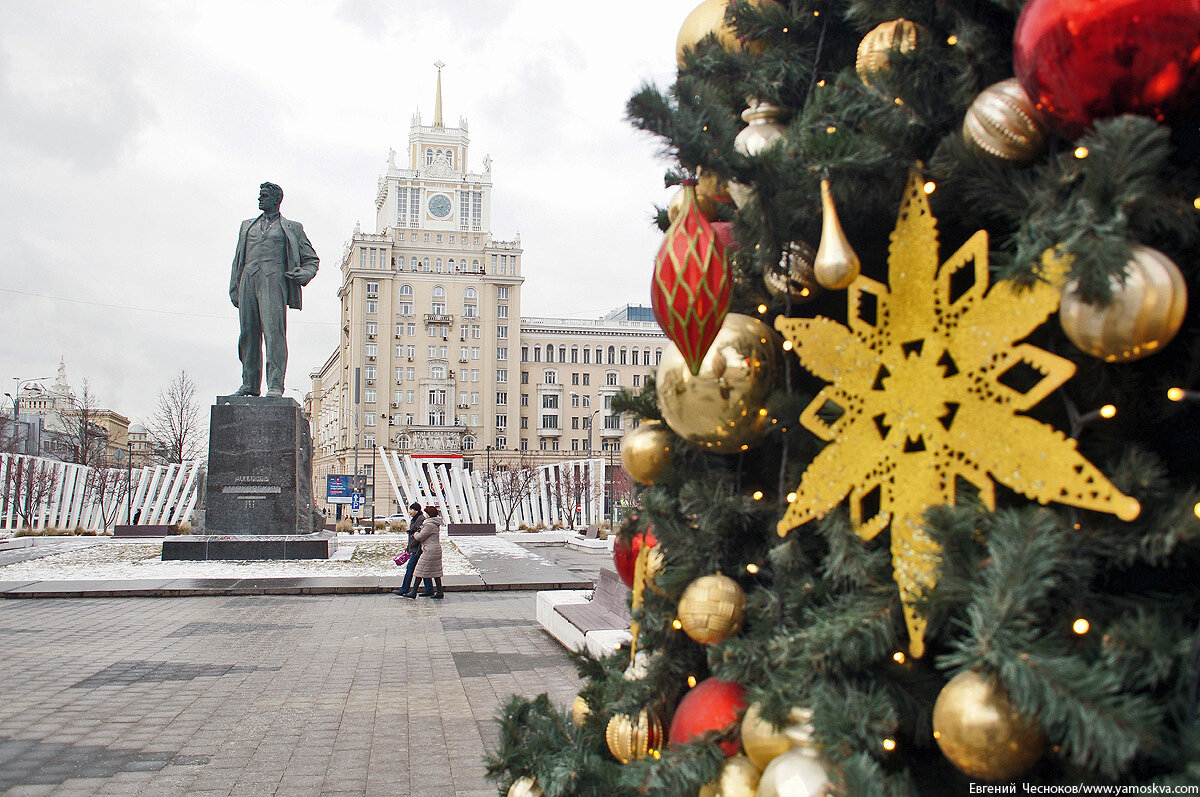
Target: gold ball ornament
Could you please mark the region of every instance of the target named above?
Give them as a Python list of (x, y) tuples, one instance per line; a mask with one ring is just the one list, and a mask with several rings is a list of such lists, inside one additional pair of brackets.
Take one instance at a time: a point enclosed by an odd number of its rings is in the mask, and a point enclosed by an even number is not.
[[(748, 125), (735, 136), (734, 146), (737, 151), (748, 157), (752, 157), (783, 141), (786, 127), (780, 122), (785, 110), (780, 106), (753, 98), (748, 98), (748, 106), (740, 116)], [(754, 188), (731, 180), (728, 185), (729, 193), (735, 205), (740, 209), (755, 196)]]
[(606, 730), (606, 741), (612, 755), (622, 764), (626, 764), (635, 759), (645, 758), (653, 751), (661, 749), (663, 738), (662, 724), (656, 713), (650, 709), (643, 709), (636, 719), (628, 715), (621, 714), (611, 717)]
[(865, 85), (872, 86), (872, 79), (876, 79), (889, 72), (891, 64), (890, 59), (893, 50), (909, 54), (928, 39), (928, 31), (923, 25), (901, 18), (876, 25), (860, 42), (857, 52), (855, 67), (860, 78)]
[(717, 780), (702, 787), (698, 797), (755, 797), (760, 779), (759, 769), (742, 754), (728, 758), (722, 768)]
[(779, 343), (773, 331), (762, 321), (744, 314), (729, 313), (709, 350), (704, 356), (697, 374), (692, 374), (678, 348), (672, 345), (667, 349), (658, 368), (656, 377), (660, 409), (667, 424), (679, 435), (695, 445), (721, 453), (736, 453), (761, 443), (769, 424), (765, 407), (774, 374), (778, 371)]
[(751, 703), (743, 717), (741, 728), (742, 749), (748, 759), (760, 770), (764, 769), (774, 758), (790, 750), (797, 742), (782, 728), (778, 727), (762, 718), (758, 705)]
[(1079, 295), (1077, 282), (1071, 281), (1064, 288), (1059, 313), (1060, 323), (1068, 338), (1081, 350), (1106, 362), (1129, 362), (1147, 357), (1170, 343), (1182, 325), (1187, 307), (1187, 288), (1179, 268), (1163, 253), (1146, 246), (1136, 246), (1126, 267), (1124, 285), (1112, 279), (1112, 301), (1107, 305), (1087, 304)]
[(763, 276), (764, 285), (772, 297), (779, 301), (788, 295), (792, 303), (803, 303), (811, 300), (821, 293), (821, 287), (817, 280), (814, 269), (816, 253), (808, 244), (801, 241), (789, 242), (779, 265), (765, 270)]
[(513, 782), (507, 793), (507, 797), (543, 797), (543, 792), (534, 779), (525, 775)]
[(829, 778), (817, 750), (812, 747), (795, 747), (775, 757), (762, 772), (757, 794), (758, 797), (821, 797), (831, 793)]
[(622, 439), (621, 450), (622, 463), (631, 478), (640, 483), (648, 485), (653, 484), (671, 460), (671, 436), (665, 425), (656, 421), (648, 421), (627, 432)]
[(998, 159), (1019, 162), (1034, 160), (1046, 148), (1046, 128), (1039, 112), (1016, 78), (1010, 78), (992, 85), (978, 95), (966, 112), (963, 124), (963, 138), (977, 150)]
[[(755, 55), (760, 54), (764, 48), (764, 44), (740, 39), (731, 25), (726, 22), (725, 16), (727, 8), (732, 4), (732, 0), (704, 0), (690, 12), (683, 22), (677, 37), (676, 46), (677, 66), (683, 69), (685, 50), (694, 49), (705, 36), (715, 33), (719, 45), (728, 52), (734, 52), (745, 49)], [(752, 0), (753, 5), (775, 4), (775, 0)]]
[(677, 616), (685, 633), (696, 642), (707, 645), (722, 642), (740, 631), (745, 617), (746, 596), (739, 585), (729, 577), (719, 573), (698, 578), (686, 588), (678, 603)]
[(577, 695), (572, 704), (571, 713), (573, 723), (577, 726), (582, 726), (586, 718), (591, 711), (585, 699), (581, 696)]
[[(711, 222), (719, 220), (721, 207), (728, 205), (733, 201), (730, 192), (728, 183), (717, 175), (701, 166), (697, 168), (697, 173), (695, 189), (696, 204), (699, 211), (704, 218)], [(674, 223), (683, 209), (684, 190), (680, 188), (671, 198), (668, 208), (669, 221)]]
[(942, 752), (952, 764), (969, 776), (986, 780), (1009, 780), (1028, 770), (1042, 755), (1046, 746), (1046, 738), (1035, 726), (1017, 713), (1004, 690), (994, 678), (972, 671), (966, 671), (954, 677), (941, 691), (935, 704), (933, 715), (934, 737)]

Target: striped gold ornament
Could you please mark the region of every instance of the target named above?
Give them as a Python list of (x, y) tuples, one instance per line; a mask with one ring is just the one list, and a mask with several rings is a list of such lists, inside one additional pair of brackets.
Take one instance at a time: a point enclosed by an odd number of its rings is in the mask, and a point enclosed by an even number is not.
[(887, 73), (890, 69), (890, 55), (893, 50), (909, 54), (928, 39), (928, 30), (921, 25), (903, 18), (899, 18), (879, 25), (866, 34), (858, 46), (855, 66), (857, 74), (865, 85), (872, 86), (872, 80)]
[(1041, 116), (1031, 99), (1015, 78), (1009, 78), (987, 88), (978, 95), (965, 114), (963, 125), (963, 138), (975, 149), (995, 158), (1023, 163), (1037, 158), (1046, 148), (1046, 129)]
[(621, 764), (626, 764), (635, 759), (642, 759), (660, 750), (663, 742), (663, 727), (660, 719), (652, 709), (642, 709), (636, 719), (629, 715), (619, 714), (611, 717), (606, 730), (606, 739), (610, 752)]

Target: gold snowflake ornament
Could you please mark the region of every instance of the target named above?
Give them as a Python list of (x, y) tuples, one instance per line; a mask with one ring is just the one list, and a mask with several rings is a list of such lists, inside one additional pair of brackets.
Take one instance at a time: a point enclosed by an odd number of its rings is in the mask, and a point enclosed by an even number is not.
[[(829, 383), (799, 417), (804, 426), (830, 443), (810, 464), (778, 529), (780, 534), (825, 515), (849, 495), (851, 521), (858, 535), (869, 540), (890, 526), (894, 576), (900, 590), (913, 656), (923, 655), (925, 620), (914, 608), (921, 595), (935, 584), (942, 551), (922, 526), (923, 513), (931, 506), (953, 503), (960, 479), (974, 486), (988, 507), (994, 507), (994, 480), (1042, 504), (1053, 501), (1133, 519), (1141, 511), (1137, 501), (1122, 494), (1076, 450), (1075, 440), (1024, 414), (1073, 375), (1073, 363), (1022, 341), (1058, 307), (1059, 291), (1045, 282), (1019, 293), (1011, 283), (999, 282), (988, 291), (987, 231), (979, 231), (940, 267), (936, 225), (919, 175), (912, 174), (889, 245), (889, 285), (861, 276), (849, 287), (849, 328), (827, 318), (777, 319), (776, 326), (792, 344), (804, 367)], [(817, 414), (832, 404), (841, 414), (828, 423)]]

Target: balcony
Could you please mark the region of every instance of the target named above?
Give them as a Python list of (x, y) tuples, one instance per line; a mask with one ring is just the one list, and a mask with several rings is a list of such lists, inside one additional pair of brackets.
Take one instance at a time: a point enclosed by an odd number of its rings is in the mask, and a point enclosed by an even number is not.
[(551, 428), (538, 426), (537, 435), (543, 437), (561, 437), (563, 433), (562, 427), (555, 427)]
[(453, 316), (444, 314), (424, 314), (424, 325), (441, 324), (449, 325), (453, 324)]

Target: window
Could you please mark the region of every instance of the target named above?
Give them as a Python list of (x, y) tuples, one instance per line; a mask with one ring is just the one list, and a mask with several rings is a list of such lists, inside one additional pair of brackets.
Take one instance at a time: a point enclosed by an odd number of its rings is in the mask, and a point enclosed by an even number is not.
[(633, 379), (633, 387), (641, 387), (641, 375), (634, 374)]
[(436, 406), (444, 406), (446, 403), (446, 391), (443, 389), (433, 389), (429, 391), (429, 404)]
[(503, 339), (507, 339), (508, 335), (508, 329), (507, 325), (497, 325), (497, 338)]
[(579, 350), (577, 346), (571, 346), (571, 364), (579, 364)]
[[(434, 267), (435, 273), (443, 273), (443, 263), (441, 257), (435, 258)], [(439, 243), (442, 235), (437, 235), (437, 237)]]
[(590, 397), (586, 395), (582, 397), (582, 405), (585, 409), (590, 407)]
[(615, 358), (616, 350), (614, 346), (609, 346), (607, 352), (607, 364), (615, 364)]
[(480, 373), (478, 369), (471, 369), (471, 382), (475, 383), (479, 382)]
[(509, 290), (508, 286), (497, 286), (497, 300), (505, 301), (509, 299)]
[(539, 440), (539, 450), (547, 450), (547, 439), (543, 438)]
[(436, 346), (429, 346), (427, 350), (427, 355), (430, 359), (436, 357)]
[(542, 409), (558, 409), (559, 404), (558, 399), (558, 395), (554, 394), (547, 394), (542, 396)]
[(557, 415), (553, 414), (543, 414), (541, 428), (546, 429), (555, 429), (559, 428), (559, 419)]
[(561, 364), (566, 362), (567, 351), (565, 346), (559, 346), (559, 353), (558, 360)]
[(403, 395), (404, 391), (400, 390), (395, 390), (393, 394), (393, 402), (398, 404), (404, 401)]
[[(582, 373), (582, 383), (585, 387), (590, 385), (590, 373)], [(586, 407), (586, 402), (585, 405)]]
[(364, 421), (365, 426), (371, 427), (376, 425), (376, 418), (374, 412), (370, 412), (365, 414)]
[(499, 405), (507, 405), (507, 392), (496, 392), (496, 403)]
[(583, 356), (582, 364), (590, 364), (590, 358), (591, 350), (588, 348), (584, 348), (582, 352)]
[(606, 415), (604, 419), (604, 428), (610, 430), (616, 430), (621, 428), (620, 423), (620, 416), (616, 415)]
[(377, 348), (377, 343), (371, 342), (365, 344), (365, 355), (372, 358), (376, 357), (378, 353)]
[(524, 430), (528, 429), (528, 417), (520, 417), (520, 428)]
[(621, 347), (619, 351), (619, 361), (620, 365), (627, 365), (627, 350), (625, 347)]
[(377, 390), (369, 388), (364, 391), (364, 399), (365, 403), (375, 403), (377, 399)]
[(398, 226), (407, 226), (407, 214), (408, 192), (407, 187), (399, 187), (397, 191), (397, 222)]
[(553, 346), (548, 345), (545, 350), (546, 358), (546, 362), (554, 362), (554, 350)]
[(405, 393), (405, 402), (410, 404), (415, 402), (415, 391), (411, 390), (407, 390)]
[(364, 377), (368, 380), (372, 380), (376, 379), (376, 366), (372, 365), (366, 365), (364, 371)]
[(415, 358), (415, 354), (416, 346), (414, 345), (406, 345), (406, 356), (409, 358)]
[(416, 336), (416, 323), (411, 323), (407, 325), (407, 334), (410, 336)]
[(471, 356), (470, 354), (472, 360), (478, 360), (480, 357), (480, 347), (472, 347), (471, 350)]
[(399, 382), (403, 381), (404, 376), (403, 372), (403, 368), (397, 367), (395, 370), (395, 381)]
[(482, 192), (476, 191), (471, 191), (472, 211), (472, 229), (478, 231), (482, 229)]
[(635, 348), (631, 352), (631, 364), (635, 366), (639, 366), (639, 349)]
[(479, 403), (479, 398), (480, 394), (477, 392), (470, 392), (470, 402), (472, 406), (477, 406)]
[(495, 254), (491, 254), (491, 273), (496, 274), (497, 270), (498, 256)]
[(508, 305), (497, 305), (497, 317), (503, 319), (508, 319)]
[(579, 417), (572, 417), (572, 421), (571, 428), (576, 431), (579, 427)]
[(432, 148), (427, 148), (425, 153), (425, 157), (426, 165), (432, 165), (434, 154)]
[(521, 399), (520, 403), (522, 407), (529, 407), (529, 398), (528, 394), (521, 394)]
[(579, 407), (579, 402), (580, 396), (577, 394), (571, 394), (571, 407)]
[(442, 359), (447, 359), (447, 346), (438, 346), (438, 357)]
[[(528, 450), (528, 441), (523, 439), (520, 442), (520, 451), (524, 451)], [(521, 419), (524, 420), (526, 419)]]
[(406, 378), (409, 382), (415, 380), (415, 367), (407, 367), (406, 370)]
[(533, 349), (533, 363), (541, 362), (541, 347), (535, 345)]
[(477, 339), (481, 338), (481, 327), (478, 325), (472, 325), (472, 338)]
[[(366, 292), (368, 297), (377, 297), (379, 284), (376, 282), (369, 281), (365, 283)], [(374, 250), (372, 250), (372, 266), (374, 266)]]
[(497, 347), (497, 354), (496, 356), (498, 360), (503, 360), (507, 359), (507, 347)]
[(378, 325), (376, 321), (367, 321), (365, 324), (365, 331), (367, 335), (376, 335), (378, 331)]
[(572, 386), (579, 386), (579, 376), (580, 376), (578, 372), (572, 372)]
[(365, 433), (363, 437), (363, 441), (364, 447), (371, 449), (375, 447), (376, 442), (376, 438), (374, 433)]
[(366, 304), (366, 308), (365, 312), (368, 314), (376, 314), (378, 311), (378, 300), (367, 300), (365, 304)]
[(557, 384), (557, 371), (548, 369), (543, 372), (543, 383), (549, 385)]
[(433, 379), (445, 379), (445, 365), (430, 365), (430, 377)]
[(460, 229), (464, 230), (468, 229), (469, 219), (469, 192), (458, 191), (459, 211), (459, 221)]
[(528, 371), (521, 371), (521, 385), (528, 385)]
[(505, 429), (507, 425), (507, 415), (497, 415), (495, 419), (497, 429)]
[(503, 382), (507, 382), (507, 369), (497, 369), (496, 374), (496, 381), (499, 383)]
[(468, 347), (464, 346), (460, 346), (459, 355), (460, 361), (466, 361), (468, 358)]
[(655, 351), (655, 365), (657, 366), (661, 364), (663, 349), (658, 347)]
[(413, 305), (411, 302), (401, 301), (397, 305), (397, 315), (402, 316), (409, 316), (413, 315)]
[(359, 249), (360, 259), (359, 268), (366, 268), (366, 249)]
[[(435, 300), (431, 305), (431, 312), (432, 314), (441, 316), (446, 314), (446, 303)], [(435, 337), (438, 333), (438, 330), (434, 330)]]

